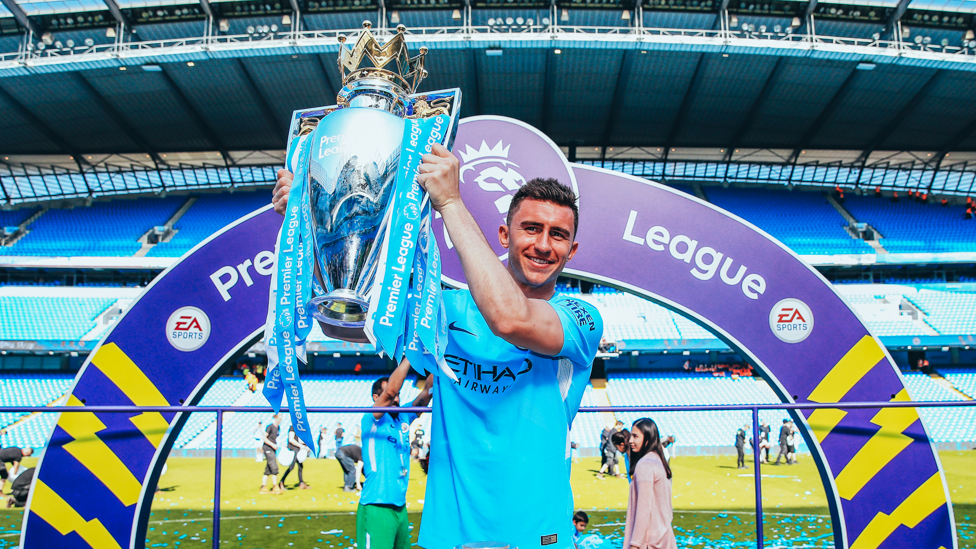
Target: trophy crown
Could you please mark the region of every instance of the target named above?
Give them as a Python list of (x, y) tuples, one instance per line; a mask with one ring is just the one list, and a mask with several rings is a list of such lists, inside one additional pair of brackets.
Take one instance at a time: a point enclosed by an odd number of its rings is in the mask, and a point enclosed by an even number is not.
[(368, 21), (363, 21), (363, 29), (352, 49), (345, 47), (346, 37), (339, 36), (340, 48), (338, 63), (343, 86), (347, 86), (357, 81), (369, 78), (376, 78), (391, 82), (402, 97), (415, 93), (418, 85), (427, 75), (424, 65), (424, 59), (428, 50), (425, 46), (420, 48), (420, 54), (410, 58), (405, 38), (406, 27), (402, 25), (397, 26), (397, 32), (385, 45), (381, 45), (370, 31), (372, 24)]

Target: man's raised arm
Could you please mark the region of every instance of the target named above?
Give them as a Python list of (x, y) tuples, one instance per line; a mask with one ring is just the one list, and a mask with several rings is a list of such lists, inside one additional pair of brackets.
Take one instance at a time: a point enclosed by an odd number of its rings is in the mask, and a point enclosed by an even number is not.
[(459, 188), (459, 163), (456, 157), (444, 147), (434, 144), (432, 153), (424, 155), (418, 180), (430, 194), (433, 208), (441, 213), (461, 263), (470, 292), (481, 313), (494, 334), (517, 346), (548, 356), (557, 355), (563, 347), (564, 335), (558, 313), (543, 299), (531, 299), (526, 296), (489, 245), (479, 226), (462, 201)]

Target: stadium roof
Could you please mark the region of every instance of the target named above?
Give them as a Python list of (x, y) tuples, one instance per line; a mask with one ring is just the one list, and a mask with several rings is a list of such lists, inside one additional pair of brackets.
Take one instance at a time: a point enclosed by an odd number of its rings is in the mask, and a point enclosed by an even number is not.
[[(335, 61), (338, 35), (352, 34), (363, 19), (377, 14), (348, 8), (382, 7), (384, 29), (401, 22), (411, 28), (410, 47), (429, 46), (425, 90), (460, 87), (464, 93), (461, 115), (497, 114), (521, 119), (545, 131), (575, 159), (763, 165), (832, 165), (856, 176), (842, 178), (861, 184), (866, 169), (884, 170), (884, 181), (953, 193), (970, 193), (971, 152), (976, 151), (976, 117), (971, 90), (976, 89), (976, 37), (972, 36), (976, 1), (904, 0), (742, 3), (726, 0), (644, 0), (638, 5), (614, 1), (518, 2), (515, 8), (451, 0), (333, 0), (259, 4), (249, 0), (177, 4), (158, 0), (73, 0), (53, 2), (2, 0), (6, 8), (21, 11), (14, 30), (0, 35), (0, 52), (16, 36), (14, 52), (0, 55), (0, 156), (5, 201), (10, 203), (56, 197), (100, 194), (108, 172), (129, 173), (160, 169), (151, 188), (158, 192), (170, 173), (200, 166), (280, 165), (289, 116), (294, 109), (332, 104), (340, 83)], [(50, 180), (13, 177), (57, 174), (82, 183), (51, 185)], [(933, 174), (946, 170), (961, 173), (960, 184), (937, 184), (954, 176)], [(242, 175), (237, 184), (269, 181)], [(40, 34), (18, 34), (28, 25)], [(301, 21), (301, 31), (290, 30), (294, 21)], [(902, 175), (921, 170), (922, 178)]]

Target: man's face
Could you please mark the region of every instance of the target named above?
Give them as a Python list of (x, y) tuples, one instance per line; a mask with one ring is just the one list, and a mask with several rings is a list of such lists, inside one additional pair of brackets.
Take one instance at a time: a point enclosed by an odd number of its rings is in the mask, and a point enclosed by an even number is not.
[(586, 530), (588, 523), (583, 521), (575, 521), (574, 519), (574, 525), (576, 529), (577, 532), (581, 533)]
[(33, 449), (31, 448), (24, 448), (23, 451), (22, 450), (24, 456), (31, 456), (33, 452)]
[(509, 269), (520, 286), (531, 288), (539, 288), (555, 282), (568, 260), (575, 255), (578, 244), (574, 240), (574, 217), (571, 208), (548, 202), (531, 199), (526, 199), (521, 202), (512, 218), (511, 224), (499, 227), (499, 239), (502, 246), (509, 250)]
[(274, 424), (277, 426), (281, 424), (282, 418), (281, 416), (278, 416), (274, 418)]

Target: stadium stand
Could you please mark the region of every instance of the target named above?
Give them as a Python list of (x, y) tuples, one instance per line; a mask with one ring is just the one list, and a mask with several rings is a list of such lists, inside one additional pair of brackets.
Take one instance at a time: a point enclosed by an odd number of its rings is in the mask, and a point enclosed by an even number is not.
[(950, 382), (956, 389), (972, 398), (976, 398), (976, 369), (960, 368), (949, 371), (944, 371), (940, 370), (946, 380)]
[[(241, 378), (221, 378), (215, 381), (205, 394), (198, 405), (203, 406), (216, 406), (233, 404), (247, 389), (245, 381)], [(214, 413), (204, 413), (198, 412), (190, 415), (176, 440), (174, 447), (181, 448), (198, 435), (211, 424), (215, 423), (216, 418)]]
[(940, 206), (909, 200), (894, 201), (854, 195), (845, 199), (844, 206), (857, 221), (870, 224), (883, 236), (880, 243), (890, 253), (972, 252), (976, 247), (976, 221), (964, 219), (964, 206)]
[[(0, 292), (0, 341), (35, 340), (75, 341), (82, 339), (95, 340), (102, 336), (111, 325), (100, 318), (107, 309), (126, 309), (141, 289), (122, 287), (65, 287), (48, 290), (23, 286), (16, 286)], [(835, 288), (838, 292), (878, 336), (976, 335), (976, 290), (956, 288), (948, 289), (917, 288), (906, 284), (836, 284)], [(605, 338), (611, 341), (639, 341), (710, 340), (716, 338), (707, 329), (685, 317), (639, 297), (596, 285), (591, 293), (581, 294), (578, 287), (560, 286), (560, 292), (574, 294), (596, 306), (605, 320)], [(315, 324), (309, 336), (311, 342), (331, 342)]]
[(781, 241), (800, 255), (847, 254), (875, 253), (873, 249), (862, 240), (852, 238), (844, 229), (847, 223), (838, 211), (820, 193), (794, 192), (771, 190), (757, 191), (716, 187), (706, 187), (705, 193), (712, 203), (745, 219)]
[(907, 298), (927, 314), (925, 321), (942, 335), (970, 335), (976, 332), (976, 293), (969, 292), (920, 289), (917, 293)]
[[(75, 376), (62, 374), (4, 374), (0, 379), (0, 406), (47, 406), (63, 396), (70, 388)], [(0, 446), (6, 447), (12, 446), (40, 448), (45, 446), (57, 413), (35, 414), (28, 418), (28, 413), (0, 412), (0, 428), (6, 428), (7, 432), (0, 439)]]
[(133, 256), (142, 246), (137, 240), (154, 226), (164, 224), (185, 203), (186, 197), (168, 197), (160, 199), (130, 200), (115, 200), (108, 202), (99, 202), (87, 207), (76, 207), (70, 210), (54, 209), (47, 210), (28, 226), (29, 233), (11, 246), (0, 248), (0, 255), (31, 256)]
[[(953, 443), (976, 441), (976, 408), (970, 407), (963, 408), (919, 408), (918, 413), (929, 432), (933, 441)], [(926, 374), (914, 372), (903, 373), (905, 384), (912, 399), (922, 401), (962, 401), (966, 398), (939, 384)]]
[(249, 192), (238, 192), (231, 194), (207, 194), (200, 196), (175, 224), (173, 228), (178, 231), (170, 241), (160, 243), (153, 247), (147, 255), (151, 257), (179, 257), (226, 225), (249, 213), (270, 203), (270, 193), (264, 190)]
[[(605, 426), (604, 426), (599, 413), (578, 413), (573, 423), (571, 431), (571, 440), (579, 445), (580, 448), (599, 448), (600, 442), (600, 435)], [(587, 383), (581, 402), (581, 407), (587, 407), (600, 405), (594, 398), (592, 385)]]
[[(704, 374), (677, 372), (656, 373), (640, 372), (636, 373), (622, 372), (608, 375), (607, 392), (612, 406), (623, 406), (776, 403), (780, 401), (766, 383), (759, 378), (740, 378), (736, 380)], [(733, 446), (736, 430), (746, 424), (751, 425), (751, 413), (742, 411), (720, 411), (716, 412), (617, 412), (616, 417), (628, 426), (641, 417), (651, 417), (657, 423), (662, 435), (675, 435), (677, 447), (695, 447), (699, 448)], [(769, 424), (775, 437), (782, 422), (787, 415), (785, 411), (769, 410), (760, 412), (760, 418)]]
[(38, 208), (21, 208), (21, 209), (6, 211), (8, 210), (0, 210), (0, 229), (7, 227), (13, 227), (18, 226), (26, 220), (32, 215), (38, 211)]
[(47, 340), (78, 341), (96, 326), (96, 317), (117, 300), (103, 297), (77, 297), (66, 299), (61, 297), (21, 296), (0, 296), (0, 340)]

